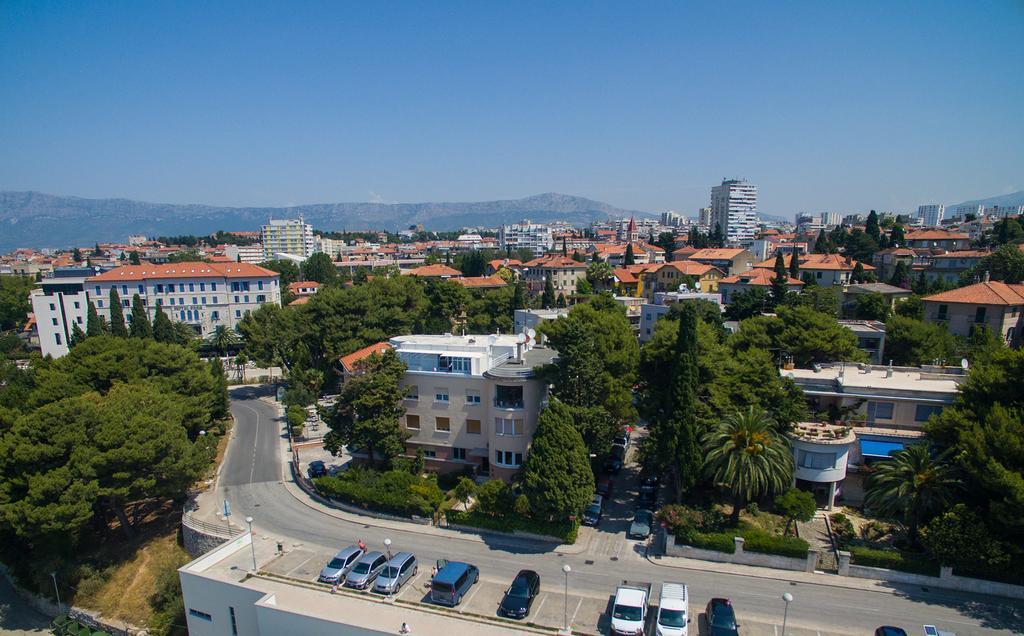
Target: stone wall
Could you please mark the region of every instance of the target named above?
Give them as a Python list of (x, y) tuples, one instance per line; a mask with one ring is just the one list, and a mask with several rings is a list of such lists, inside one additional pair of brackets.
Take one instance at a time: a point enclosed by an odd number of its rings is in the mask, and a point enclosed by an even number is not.
[(665, 555), (670, 556), (675, 556), (717, 562), (756, 566), (796, 571), (812, 572), (816, 569), (818, 558), (818, 552), (812, 549), (808, 550), (807, 557), (803, 559), (778, 555), (750, 552), (744, 550), (744, 538), (734, 536), (735, 552), (731, 554), (717, 551), (696, 548), (686, 545), (677, 543), (675, 537), (666, 534)]
[(954, 575), (951, 567), (941, 567), (938, 577), (881, 568), (854, 565), (850, 561), (851, 557), (849, 551), (839, 551), (839, 575), (844, 576), (880, 580), (897, 583), (940, 588), (972, 593), (992, 595), (1024, 600), (1024, 586)]
[(299, 470), (297, 459), (293, 461), (289, 462), (295, 483), (312, 499), (324, 505), (354, 514), (393, 521), (408, 522), (424, 525), (432, 525), (433, 520), (425, 517), (413, 516), (407, 517), (378, 512), (356, 506), (335, 500), (326, 498), (317, 493), (311, 482)]
[(184, 512), (182, 516), (182, 534), (184, 546), (189, 555), (195, 558), (206, 553), (245, 531), (234, 527), (229, 530), (226, 525), (208, 523), (195, 518), (188, 512)]

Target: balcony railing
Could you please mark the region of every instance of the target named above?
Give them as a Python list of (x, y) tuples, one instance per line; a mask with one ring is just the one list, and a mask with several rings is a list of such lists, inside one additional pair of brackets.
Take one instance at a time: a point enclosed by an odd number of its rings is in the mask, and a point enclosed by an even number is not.
[(500, 400), (496, 398), (493, 403), (495, 407), (499, 408), (510, 409), (520, 409), (524, 408), (524, 401), (520, 399), (521, 400)]

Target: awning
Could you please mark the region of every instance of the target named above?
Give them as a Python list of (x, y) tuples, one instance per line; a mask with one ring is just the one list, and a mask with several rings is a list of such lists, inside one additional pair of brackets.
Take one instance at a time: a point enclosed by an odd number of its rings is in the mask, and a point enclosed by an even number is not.
[(889, 458), (896, 452), (904, 449), (905, 445), (900, 442), (869, 440), (862, 439), (859, 443), (862, 456), (866, 458)]

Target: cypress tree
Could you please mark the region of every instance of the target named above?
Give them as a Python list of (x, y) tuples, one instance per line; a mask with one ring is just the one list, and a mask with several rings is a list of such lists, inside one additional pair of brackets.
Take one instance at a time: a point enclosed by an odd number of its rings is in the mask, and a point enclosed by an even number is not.
[(556, 301), (555, 292), (551, 275), (547, 274), (545, 281), (545, 284), (542, 296), (542, 304), (543, 308), (548, 309), (554, 307)]
[(633, 250), (632, 243), (628, 243), (624, 258), (624, 265), (628, 266), (635, 264), (635, 255)]
[(72, 332), (69, 339), (69, 348), (73, 348), (82, 341), (86, 339), (87, 335), (86, 334), (77, 323), (73, 323)]
[(906, 242), (904, 229), (902, 225), (897, 224), (892, 228), (890, 236), (890, 244), (892, 247), (905, 246), (905, 242)]
[(826, 254), (830, 252), (829, 240), (823, 227), (819, 232), (819, 234), (814, 245), (814, 253), (821, 254)]
[(567, 251), (567, 239), (563, 237), (562, 246), (562, 255), (564, 256), (568, 256)]
[(87, 308), (87, 330), (86, 332), (89, 337), (102, 335), (106, 331), (102, 321), (92, 301), (89, 301)]
[(173, 325), (168, 317), (163, 311), (162, 306), (157, 305), (155, 311), (154, 319), (152, 325), (152, 330), (153, 338), (158, 342), (172, 344), (177, 341)]
[(513, 310), (526, 308), (525, 289), (522, 280), (517, 278), (513, 288), (513, 294), (511, 302)]
[(799, 266), (799, 260), (798, 256), (795, 252), (790, 256), (789, 273), (789, 277), (796, 280), (800, 280), (801, 278)]
[(580, 513), (593, 494), (594, 480), (587, 448), (581, 435), (574, 427), (571, 409), (557, 400), (552, 400), (551, 404), (540, 413), (535, 434), (522, 473), (522, 489), (530, 503), (530, 509), (541, 518), (561, 520)]
[(120, 337), (128, 337), (128, 331), (126, 326), (120, 297), (115, 287), (111, 286), (109, 297), (110, 307), (110, 332), (113, 336)]
[(137, 251), (132, 251), (129, 255), (129, 263), (132, 265), (140, 265), (141, 261)]
[(877, 242), (879, 242), (880, 234), (880, 229), (877, 212), (871, 209), (866, 222), (865, 233)]
[(564, 294), (559, 293), (556, 301), (556, 307), (561, 308), (566, 308), (567, 304)]
[(782, 253), (780, 251), (777, 255), (774, 267), (775, 276), (771, 279), (771, 286), (770, 290), (773, 304), (778, 305), (782, 303), (788, 291), (787, 271)]
[(673, 423), (671, 427), (674, 433), (675, 441), (673, 454), (677, 499), (696, 484), (703, 461), (695, 412), (697, 399), (698, 373), (697, 310), (694, 303), (686, 303), (681, 314), (676, 346), (676, 355), (673, 371), (672, 404)]
[(858, 260), (851, 275), (851, 283), (861, 283), (865, 282), (865, 278), (866, 276), (864, 268), (861, 262)]
[(132, 312), (130, 333), (131, 337), (142, 338), (151, 338), (153, 334), (151, 324), (146, 309), (140, 296), (135, 294), (132, 300)]

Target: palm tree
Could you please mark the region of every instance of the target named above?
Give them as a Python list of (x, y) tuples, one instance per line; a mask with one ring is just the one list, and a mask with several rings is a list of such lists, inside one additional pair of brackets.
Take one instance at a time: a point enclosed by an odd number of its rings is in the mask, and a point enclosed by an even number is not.
[(777, 423), (763, 411), (751, 407), (746, 411), (732, 414), (706, 435), (703, 440), (705, 454), (704, 469), (715, 482), (727, 485), (733, 496), (732, 523), (738, 523), (741, 511), (752, 498), (773, 492), (781, 492), (790, 485), (794, 464), (787, 437), (777, 432)]
[(240, 341), (238, 334), (233, 330), (223, 325), (219, 325), (215, 329), (206, 339), (206, 344), (214, 349), (222, 356), (226, 355), (227, 351)]
[(934, 515), (951, 505), (957, 490), (963, 485), (958, 477), (956, 468), (949, 460), (949, 450), (934, 457), (924, 443), (909, 446), (893, 454), (891, 459), (877, 463), (872, 467), (874, 471), (868, 478), (865, 506), (875, 514), (901, 520), (907, 527), (909, 537), (912, 542), (917, 543), (918, 528)]

